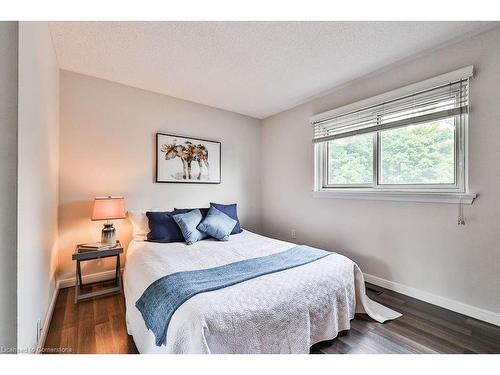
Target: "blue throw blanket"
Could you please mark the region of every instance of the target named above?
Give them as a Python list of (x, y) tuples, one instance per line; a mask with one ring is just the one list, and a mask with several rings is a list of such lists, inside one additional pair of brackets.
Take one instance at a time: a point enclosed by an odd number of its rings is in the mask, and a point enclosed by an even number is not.
[(213, 268), (190, 271), (178, 272), (162, 277), (151, 284), (144, 292), (136, 304), (144, 319), (146, 326), (154, 333), (156, 346), (160, 346), (166, 342), (166, 336), (169, 323), (175, 311), (186, 301), (197, 294), (220, 289), (226, 287), (264, 275), (285, 270), (312, 262), (331, 254), (330, 252), (305, 246), (297, 246), (286, 251), (265, 256), (236, 262)]

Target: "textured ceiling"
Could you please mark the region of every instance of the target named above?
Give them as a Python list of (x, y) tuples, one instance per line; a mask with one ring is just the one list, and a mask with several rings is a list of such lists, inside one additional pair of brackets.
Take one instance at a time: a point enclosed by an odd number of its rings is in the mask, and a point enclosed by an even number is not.
[(132, 86), (259, 118), (263, 118), (294, 106), (320, 93), (400, 60), (453, 40), (497, 25), (485, 22), (50, 22), (51, 30), (60, 68), (121, 83)]

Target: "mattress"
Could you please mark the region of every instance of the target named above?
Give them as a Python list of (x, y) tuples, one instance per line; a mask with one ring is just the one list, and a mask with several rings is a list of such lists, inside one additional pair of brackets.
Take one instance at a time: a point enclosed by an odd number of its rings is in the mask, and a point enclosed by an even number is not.
[(400, 314), (368, 299), (365, 293), (363, 277), (357, 265), (346, 257), (336, 253), (304, 265), (252, 279), (221, 289), (198, 294), (182, 304), (174, 313), (168, 327), (165, 345), (156, 346), (154, 334), (147, 329), (142, 316), (135, 304), (147, 287), (157, 279), (175, 272), (205, 269), (280, 252), (293, 248), (295, 244), (266, 237), (244, 230), (241, 234), (231, 235), (229, 241), (203, 240), (189, 246), (183, 243), (172, 243), (164, 244), (132, 240), (127, 251), (127, 260), (124, 273), (124, 291), (126, 302), (126, 318), (128, 333), (132, 335), (140, 353), (308, 353), (310, 346), (318, 342), (335, 338), (339, 332), (350, 328), (350, 322), (356, 312), (363, 312), (380, 322), (397, 318)]

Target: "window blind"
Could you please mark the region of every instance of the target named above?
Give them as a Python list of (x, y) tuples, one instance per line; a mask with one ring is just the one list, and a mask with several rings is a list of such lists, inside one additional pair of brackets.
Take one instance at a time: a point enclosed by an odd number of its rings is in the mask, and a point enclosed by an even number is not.
[(469, 108), (469, 76), (456, 81), (448, 83), (412, 94), (353, 111), (338, 114), (332, 117), (313, 122), (313, 142), (315, 143), (367, 133), (440, 119), (468, 112)]

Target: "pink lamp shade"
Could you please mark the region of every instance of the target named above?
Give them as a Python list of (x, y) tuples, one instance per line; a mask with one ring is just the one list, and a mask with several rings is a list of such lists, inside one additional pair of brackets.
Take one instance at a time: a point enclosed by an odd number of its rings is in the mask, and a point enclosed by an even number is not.
[(115, 197), (109, 196), (107, 197), (96, 197), (94, 201), (93, 210), (91, 220), (106, 220), (123, 219), (125, 218), (124, 199), (123, 197)]

